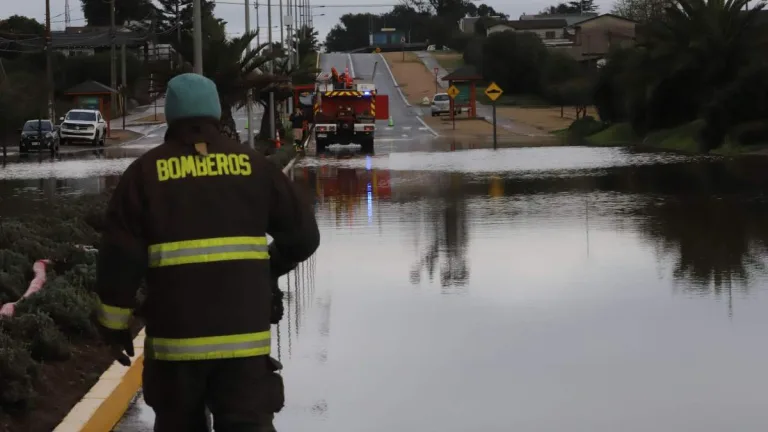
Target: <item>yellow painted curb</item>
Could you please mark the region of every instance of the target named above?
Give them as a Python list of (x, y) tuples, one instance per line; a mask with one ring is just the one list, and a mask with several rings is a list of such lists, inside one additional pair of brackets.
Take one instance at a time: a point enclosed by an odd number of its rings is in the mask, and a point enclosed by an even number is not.
[(143, 354), (145, 333), (143, 329), (134, 340), (135, 355), (129, 368), (114, 362), (91, 389), (52, 432), (110, 432), (123, 416), (142, 384)]

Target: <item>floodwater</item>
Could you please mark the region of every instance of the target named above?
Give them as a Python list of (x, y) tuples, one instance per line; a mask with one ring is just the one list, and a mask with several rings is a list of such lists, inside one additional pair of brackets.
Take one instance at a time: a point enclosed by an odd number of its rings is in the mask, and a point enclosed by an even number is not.
[[(305, 159), (294, 171), (295, 179), (313, 195), (323, 243), (314, 258), (280, 282), (289, 293), (284, 322), (274, 329), (273, 355), (283, 361), (288, 404), (277, 417), (277, 430), (322, 432), (541, 431), (595, 432), (700, 431), (766, 431), (768, 349), (763, 341), (768, 323), (768, 230), (767, 169), (763, 158), (730, 160), (641, 153), (615, 148), (560, 147), (423, 153), (401, 152), (371, 157), (347, 155)], [(151, 431), (152, 413), (138, 401), (117, 431)], [(1, 182), (2, 196), (40, 194), (28, 175)], [(68, 183), (50, 193), (75, 193), (77, 185)]]

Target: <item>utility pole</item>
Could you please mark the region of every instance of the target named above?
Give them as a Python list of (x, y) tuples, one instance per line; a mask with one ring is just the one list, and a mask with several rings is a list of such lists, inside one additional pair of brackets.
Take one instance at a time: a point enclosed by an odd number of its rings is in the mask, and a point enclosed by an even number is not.
[(279, 16), (280, 24), (280, 29), (281, 47), (285, 47), (284, 31), (284, 27), (283, 6), (283, 1), (279, 0), (279, 10), (280, 18)]
[(177, 38), (178, 48), (179, 52), (177, 52), (178, 66), (181, 67), (183, 61), (181, 51), (180, 53), (181, 43), (181, 29), (180, 8), (180, 4), (182, 0), (176, 0), (175, 9), (176, 18), (177, 34)]
[(121, 88), (121, 99), (122, 103), (121, 106), (122, 116), (123, 130), (125, 130), (126, 114), (125, 108), (126, 106), (126, 100), (128, 95), (127, 80), (127, 54), (126, 52), (127, 48), (124, 42), (121, 46), (121, 78), (122, 83)]
[[(274, 92), (270, 89), (269, 96), (269, 110), (268, 114), (269, 116), (270, 136), (271, 140), (276, 138), (275, 129), (275, 109)], [(272, 27), (271, 0), (267, 0), (268, 26), (268, 41), (270, 54), (273, 54), (274, 47), (272, 41)], [(270, 60), (269, 65), (269, 69), (270, 75), (274, 76), (274, 60)]]
[(193, 19), (194, 23), (193, 34), (194, 56), (194, 72), (203, 76), (203, 64), (202, 41), (202, 31), (201, 0), (193, 0)]
[(256, 21), (257, 37), (256, 35), (257, 41), (257, 46), (261, 45), (260, 41), (260, 37), (261, 31), (260, 33), (261, 26), (260, 28), (259, 7), (259, 0), (257, 0), (255, 4), (256, 14)]
[[(252, 103), (252, 90), (248, 89), (246, 93), (246, 104), (247, 126), (247, 140), (249, 146), (253, 149), (255, 148), (253, 129), (254, 124), (253, 120)], [(250, 33), (250, 7), (249, 0), (245, 0), (245, 29), (246, 33)], [(249, 42), (247, 52), (251, 53), (251, 42)]]
[[(110, 0), (110, 50), (111, 54), (110, 59), (110, 66), (111, 88), (116, 90), (117, 86), (117, 73), (116, 44), (115, 46), (116, 38), (115, 15), (115, 0)], [(110, 119), (114, 118), (115, 114), (117, 113), (116, 104), (116, 95), (111, 92), (110, 107)]]
[(48, 115), (50, 116), (50, 120), (55, 124), (56, 120), (55, 116), (54, 101), (52, 61), (52, 48), (51, 27), (50, 4), (50, 0), (46, 0), (45, 6), (46, 20), (46, 31), (45, 35), (46, 53), (46, 69), (47, 77), (46, 81), (47, 93)]
[[(286, 6), (287, 12), (285, 18), (287, 25), (287, 35), (288, 39), (287, 48), (289, 56), (288, 59), (289, 59), (288, 63), (291, 68), (294, 64), (293, 40), (294, 40), (292, 32), (292, 5), (291, 0), (287, 0)], [(293, 97), (291, 97), (287, 106), (289, 115), (293, 115), (294, 102)]]

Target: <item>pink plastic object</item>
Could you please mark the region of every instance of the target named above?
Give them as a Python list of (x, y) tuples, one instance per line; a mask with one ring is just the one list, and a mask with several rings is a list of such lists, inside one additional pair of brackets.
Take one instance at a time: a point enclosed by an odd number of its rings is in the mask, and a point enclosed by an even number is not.
[[(46, 266), (52, 263), (47, 259), (43, 259), (41, 260), (37, 260), (33, 265), (33, 270), (35, 275), (32, 281), (31, 281), (27, 290), (21, 298), (26, 298), (42, 289), (46, 280)], [(15, 312), (15, 306), (17, 302), (10, 303), (7, 303), (0, 307), (0, 316), (12, 317)]]

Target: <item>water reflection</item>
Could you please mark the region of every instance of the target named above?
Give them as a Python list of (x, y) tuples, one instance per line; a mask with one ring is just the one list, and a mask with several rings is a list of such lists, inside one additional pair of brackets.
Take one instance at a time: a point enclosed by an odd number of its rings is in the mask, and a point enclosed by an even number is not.
[(440, 263), (440, 284), (445, 293), (461, 293), (469, 280), (469, 267), (467, 257), (468, 239), (467, 218), (467, 202), (463, 195), (462, 188), (463, 180), (459, 174), (449, 174), (449, 187), (446, 198), (433, 200), (428, 203), (427, 218), (429, 226), (424, 227), (421, 231), (429, 236), (428, 242), (421, 253), (419, 258), (410, 271), (411, 284), (420, 285), (423, 270), (428, 275), (429, 281), (433, 281), (436, 268)]
[(316, 256), (312, 257), (306, 261), (301, 263), (297, 268), (279, 280), (280, 287), (285, 292), (284, 303), (284, 319), (273, 328), (276, 339), (276, 345), (273, 350), (273, 355), (281, 361), (292, 358), (292, 350), (294, 342), (299, 340), (302, 330), (302, 318), (313, 305), (315, 288), (315, 268)]
[[(389, 215), (381, 215), (382, 208), (414, 201), (420, 202), (419, 212), (408, 216), (422, 224), (411, 234), (425, 241), (415, 246), (418, 252), (409, 274), (412, 284), (420, 284), (425, 276), (431, 283), (439, 272), (439, 283), (443, 288), (466, 286), (471, 272), (467, 255), (469, 222), (482, 224), (484, 219), (502, 217), (511, 223), (529, 223), (532, 230), (536, 231), (535, 220), (583, 220), (586, 225), (591, 212), (592, 223), (612, 225), (613, 229), (637, 232), (656, 248), (660, 266), (670, 262), (672, 277), (688, 291), (718, 294), (724, 289), (736, 286), (742, 290), (749, 286), (750, 277), (765, 274), (764, 258), (768, 241), (768, 226), (763, 222), (768, 215), (768, 202), (763, 193), (768, 177), (759, 167), (762, 161), (742, 160), (730, 161), (704, 160), (693, 162), (570, 170), (568, 174), (554, 175), (550, 172), (537, 176), (512, 172), (490, 175), (425, 171), (396, 171), (370, 168), (371, 160), (349, 159), (344, 165), (304, 166), (296, 175), (314, 192), (318, 213), (329, 212), (335, 227), (379, 226)], [(479, 202), (468, 210), (468, 202)]]

